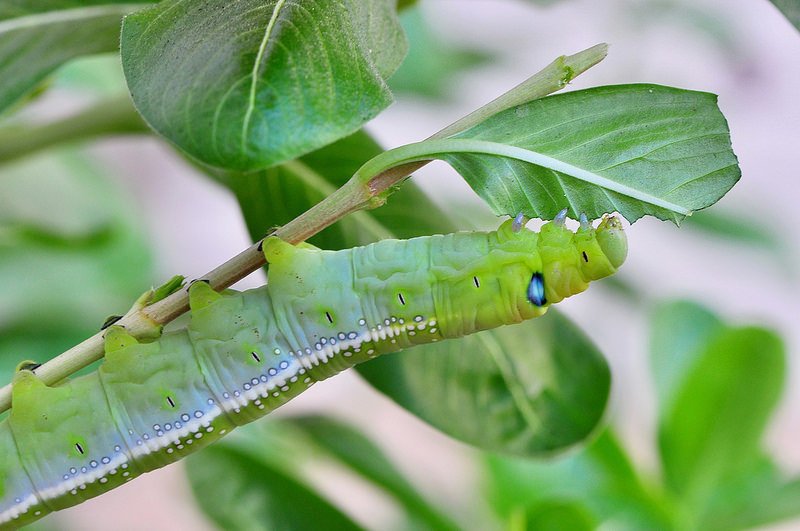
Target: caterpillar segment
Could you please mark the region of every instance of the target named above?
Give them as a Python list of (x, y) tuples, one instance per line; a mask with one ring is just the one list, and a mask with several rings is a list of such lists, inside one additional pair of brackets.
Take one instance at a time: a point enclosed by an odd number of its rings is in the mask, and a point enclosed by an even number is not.
[(115, 325), (107, 329), (105, 359), (96, 372), (47, 387), (31, 370), (20, 369), (14, 377), (11, 415), (0, 423), (0, 529), (15, 529), (50, 512), (72, 506), (179, 459), (219, 439), (232, 430), (270, 412), (315, 383), (379, 355), (537, 317), (552, 304), (586, 289), (589, 282), (612, 274), (623, 262), (628, 248), (620, 222), (610, 216), (595, 229), (585, 221), (575, 234), (564, 226), (563, 214), (536, 233), (510, 220), (493, 232), (466, 232), (402, 240), (386, 240), (368, 246), (338, 251), (320, 250), (307, 245), (294, 246), (271, 236), (262, 246), (269, 264), (269, 285), (249, 291), (216, 293), (203, 281), (190, 285), (191, 322), (185, 330), (167, 333), (155, 340), (140, 342)]

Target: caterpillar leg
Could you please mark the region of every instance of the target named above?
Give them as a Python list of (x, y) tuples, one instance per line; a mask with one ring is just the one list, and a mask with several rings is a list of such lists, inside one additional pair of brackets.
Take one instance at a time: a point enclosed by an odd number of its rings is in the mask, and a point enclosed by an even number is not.
[(139, 344), (139, 342), (135, 337), (131, 335), (121, 326), (110, 326), (107, 330), (104, 336), (104, 351), (106, 355), (110, 353), (116, 352), (135, 345)]
[(189, 304), (191, 311), (195, 312), (208, 306), (219, 300), (224, 296), (216, 291), (205, 281), (194, 281), (189, 288)]
[(295, 245), (287, 242), (275, 236), (270, 236), (263, 241), (262, 250), (269, 264), (284, 263), (291, 259), (299, 252), (306, 250), (319, 251), (319, 248), (307, 242), (301, 242)]

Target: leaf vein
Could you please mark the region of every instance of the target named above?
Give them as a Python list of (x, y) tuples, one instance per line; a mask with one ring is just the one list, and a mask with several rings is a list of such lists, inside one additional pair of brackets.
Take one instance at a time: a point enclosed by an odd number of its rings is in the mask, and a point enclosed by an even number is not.
[(249, 96), (242, 127), (241, 148), (243, 155), (247, 145), (247, 139), (252, 115), (255, 109), (255, 104), (259, 75), (259, 70), (261, 69), (266, 49), (275, 27), (277, 21), (280, 16), (286, 0), (279, 0), (276, 4), (261, 41), (251, 74), (251, 83)]

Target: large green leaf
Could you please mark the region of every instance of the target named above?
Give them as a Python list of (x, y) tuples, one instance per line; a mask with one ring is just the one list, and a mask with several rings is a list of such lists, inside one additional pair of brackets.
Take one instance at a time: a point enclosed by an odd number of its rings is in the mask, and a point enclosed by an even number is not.
[(289, 418), (285, 421), (307, 435), (325, 452), (331, 455), (355, 472), (385, 491), (401, 504), (407, 516), (415, 522), (418, 529), (453, 530), (460, 528), (452, 520), (426, 501), (400, 472), (377, 445), (354, 427), (332, 418), (316, 415)]
[(741, 328), (726, 330), (712, 338), (697, 358), (660, 422), (658, 438), (665, 480), (669, 488), (680, 497), (694, 513), (700, 512), (710, 497), (725, 478), (749, 466), (761, 455), (760, 444), (766, 424), (780, 396), (785, 372), (785, 353), (780, 338), (772, 332), (758, 328)]
[(222, 529), (233, 531), (283, 530), (287, 531), (326, 530), (358, 530), (362, 528), (338, 509), (301, 482), (287, 474), (268, 460), (259, 459), (248, 452), (229, 445), (215, 445), (190, 458), (187, 469), (193, 491), (204, 512), (210, 516)]
[(360, 367), (359, 371), (370, 383), (407, 409), (451, 436), (486, 450), (526, 456), (552, 453), (583, 440), (593, 431), (602, 417), (610, 387), (610, 374), (603, 356), (581, 331), (565, 317), (553, 311), (533, 321), (467, 336), (459, 340), (420, 346), (405, 352), (384, 356)]
[(774, 5), (779, 9), (794, 26), (800, 31), (800, 0), (771, 0)]
[[(707, 207), (723, 196), (739, 179), (740, 171), (731, 146), (727, 123), (717, 106), (715, 95), (654, 85), (622, 85), (597, 88), (555, 95), (501, 113), (457, 136), (464, 138), (502, 142), (543, 154), (592, 174), (579, 177), (574, 170), (544, 167), (507, 159), (456, 155), (446, 157), (499, 215), (524, 212), (531, 217), (553, 217), (560, 209), (568, 206), (575, 217), (582, 211), (595, 218), (606, 212), (617, 211), (631, 222), (648, 213), (663, 219), (680, 219), (681, 213), (636, 196), (642, 194), (692, 211)], [(607, 181), (588, 183), (581, 179), (599, 176)]]
[(405, 41), (391, 0), (347, 0), (336, 2), (313, 0), (301, 3), (283, 0), (198, 0), (191, 2), (168, 0), (125, 19), (122, 35), (122, 58), (127, 80), (137, 108), (155, 130), (197, 159), (214, 166), (242, 170), (260, 169), (300, 156), (356, 131), (392, 101), (384, 80), (398, 67), (406, 51)]
[(688, 301), (677, 301), (658, 305), (652, 318), (650, 346), (651, 366), (661, 414), (670, 410), (677, 394), (694, 368), (710, 340), (715, 336), (725, 330), (725, 326), (715, 314), (696, 303)]
[(717, 106), (715, 95), (655, 85), (621, 85), (600, 87), (545, 97), (505, 110), (450, 138), (430, 140), (394, 149), (372, 160), (359, 170), (360, 179), (367, 180), (389, 168), (414, 161), (436, 158), (449, 161), (498, 215), (515, 215), (521, 212), (530, 217), (551, 218), (566, 206), (575, 218), (584, 211), (591, 219), (615, 210), (631, 222), (647, 214), (677, 222), (692, 211), (704, 208), (719, 200), (739, 179), (740, 171), (731, 146), (727, 123)]
[(50, 73), (64, 63), (78, 56), (115, 51), (119, 48), (120, 28), (122, 17), (135, 9), (146, 5), (154, 0), (121, 1), (107, 0), (54, 0), (44, 1), (4, 0), (0, 5), (0, 113), (33, 89)]

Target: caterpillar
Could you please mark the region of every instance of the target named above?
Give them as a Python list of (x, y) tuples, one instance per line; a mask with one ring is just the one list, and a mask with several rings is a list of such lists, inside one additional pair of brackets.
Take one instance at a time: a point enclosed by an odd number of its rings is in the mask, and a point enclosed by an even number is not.
[(105, 359), (95, 372), (52, 386), (45, 385), (32, 371), (22, 367), (14, 376), (11, 413), (0, 425), (0, 529), (16, 528), (50, 513), (77, 504), (127, 482), (144, 473), (173, 462), (221, 438), (231, 430), (267, 414), (314, 384), (354, 365), (387, 353), (541, 316), (554, 303), (586, 289), (590, 281), (613, 274), (627, 256), (627, 240), (617, 217), (606, 217), (596, 229), (583, 217), (576, 233), (565, 227), (566, 210), (537, 233), (509, 220), (492, 232), (462, 232), (403, 240), (385, 240), (367, 246), (330, 252), (302, 244), (295, 246), (271, 236), (262, 244), (269, 266), (268, 285), (250, 291), (216, 293), (203, 281), (189, 287), (191, 320), (185, 329), (164, 334), (151, 342), (139, 341), (118, 326), (109, 327), (105, 336)]

